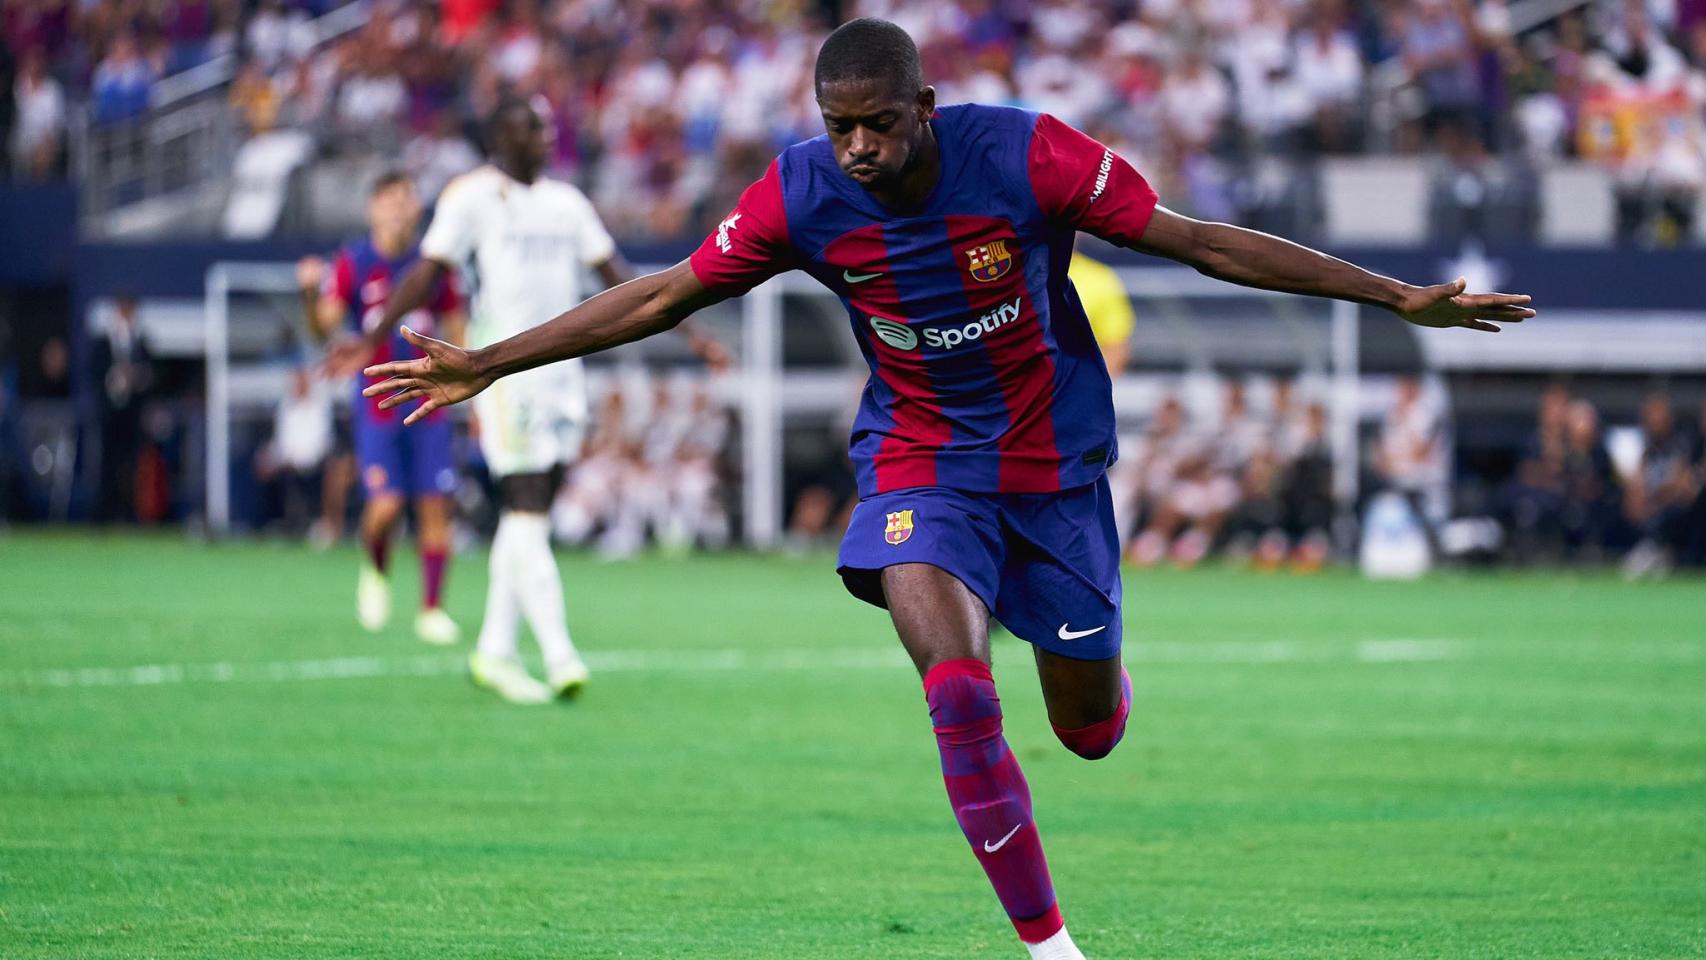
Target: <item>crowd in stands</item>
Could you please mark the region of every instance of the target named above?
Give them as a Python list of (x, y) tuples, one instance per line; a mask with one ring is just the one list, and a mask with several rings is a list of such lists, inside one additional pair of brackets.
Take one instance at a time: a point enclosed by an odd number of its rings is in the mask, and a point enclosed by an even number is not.
[(1251, 158), (1379, 150), (1432, 152), (1458, 174), (1457, 193), (1480, 191), (1491, 157), (1537, 165), (1565, 156), (1586, 156), (1616, 171), (1624, 232), (1674, 240), (1688, 233), (1706, 170), (1701, 118), (1706, 92), (1706, 0), (1598, 0), (1519, 33), (1505, 0), (825, 0), (443, 0), (374, 0), (364, 26), (323, 44), (309, 24), (329, 0), (88, 0), (0, 0), (0, 26), (8, 53), (0, 78), (16, 102), (7, 137), (19, 176), (43, 176), (61, 168), (70, 105), (87, 102), (97, 123), (135, 118), (159, 77), (229, 51), (240, 57), (230, 101), (249, 131), (308, 125), (322, 134), (324, 149), (403, 147), (429, 187), (476, 159), (465, 141), (503, 88), (542, 96), (556, 124), (555, 171), (587, 186), (620, 235), (674, 237), (712, 224), (781, 145), (820, 132), (809, 77), (817, 43), (837, 17), (875, 14), (901, 23), (917, 38), (940, 102), (1014, 103), (1054, 113), (1106, 140), (1152, 177), (1171, 204), (1203, 215), (1236, 219), (1264, 188), (1247, 176)]
[(1330, 554), (1333, 511), (1331, 464), (1325, 407), (1285, 378), (1268, 383), (1266, 402), (1257, 409), (1244, 382), (1232, 379), (1222, 384), (1220, 409), (1195, 418), (1177, 395), (1165, 396), (1140, 435), (1121, 438), (1122, 457), (1109, 472), (1117, 524), (1128, 561), (1143, 567), (1165, 562), (1192, 567), (1216, 549), (1269, 570), (1286, 563), (1300, 570), (1318, 569)]
[(1520, 560), (1596, 563), (1621, 554), (1627, 574), (1640, 575), (1677, 565), (1706, 566), (1706, 405), (1702, 405), (1695, 422), (1661, 390), (1644, 398), (1635, 427), (1608, 432), (1593, 402), (1573, 395), (1563, 384), (1547, 388), (1539, 403), (1536, 426), (1524, 449), (1517, 471), (1500, 497), (1499, 513), (1512, 538), (1511, 553)]

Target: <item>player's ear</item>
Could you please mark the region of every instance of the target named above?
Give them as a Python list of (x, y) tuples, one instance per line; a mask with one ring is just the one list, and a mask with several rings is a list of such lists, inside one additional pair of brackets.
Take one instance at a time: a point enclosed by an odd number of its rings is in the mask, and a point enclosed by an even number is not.
[(935, 112), (936, 98), (936, 92), (933, 86), (925, 85), (919, 91), (916, 102), (919, 110), (920, 122), (928, 122)]

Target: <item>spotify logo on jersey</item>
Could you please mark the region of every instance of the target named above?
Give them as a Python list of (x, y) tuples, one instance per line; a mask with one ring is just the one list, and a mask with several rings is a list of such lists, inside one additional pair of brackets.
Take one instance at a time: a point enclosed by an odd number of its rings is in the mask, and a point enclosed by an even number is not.
[(910, 350), (918, 346), (918, 337), (909, 327), (900, 322), (878, 317), (871, 317), (869, 323), (878, 337), (887, 344), (900, 350)]

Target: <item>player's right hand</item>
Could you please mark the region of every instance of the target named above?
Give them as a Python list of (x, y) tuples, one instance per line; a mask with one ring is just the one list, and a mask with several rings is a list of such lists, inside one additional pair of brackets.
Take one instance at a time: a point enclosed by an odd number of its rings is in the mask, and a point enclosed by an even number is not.
[(321, 258), (316, 256), (307, 256), (298, 261), (296, 268), (296, 276), (299, 289), (306, 291), (319, 291), (324, 284), (327, 269), (325, 261)]
[(469, 352), (450, 343), (421, 335), (406, 326), (400, 328), (401, 335), (426, 355), (415, 360), (395, 361), (368, 366), (364, 372), (369, 378), (386, 378), (366, 388), (362, 394), (367, 397), (385, 397), (378, 406), (382, 409), (390, 409), (417, 399), (423, 402), (405, 418), (404, 425), (411, 425), (434, 410), (461, 402), (479, 393), (491, 384), (493, 378), (481, 372)]

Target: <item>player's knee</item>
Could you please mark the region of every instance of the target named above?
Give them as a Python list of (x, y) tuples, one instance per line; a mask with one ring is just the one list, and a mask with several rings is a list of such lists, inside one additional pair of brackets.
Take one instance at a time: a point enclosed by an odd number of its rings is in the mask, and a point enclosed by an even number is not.
[(1099, 760), (1109, 755), (1122, 739), (1126, 729), (1131, 703), (1131, 690), (1129, 676), (1122, 669), (1120, 702), (1113, 714), (1102, 720), (1083, 727), (1075, 728), (1052, 727), (1059, 741), (1075, 754), (1087, 760)]
[(1128, 712), (1123, 706), (1114, 715), (1102, 721), (1083, 728), (1069, 729), (1055, 727), (1054, 732), (1062, 744), (1075, 754), (1087, 760), (1098, 760), (1110, 755), (1124, 735)]

